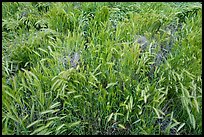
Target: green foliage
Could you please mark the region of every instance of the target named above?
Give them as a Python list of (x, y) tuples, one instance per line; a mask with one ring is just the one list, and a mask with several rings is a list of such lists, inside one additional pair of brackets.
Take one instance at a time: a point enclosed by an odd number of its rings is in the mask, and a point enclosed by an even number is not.
[(2, 134), (33, 135), (91, 135), (95, 134), (112, 135), (141, 135), (150, 134), (154, 135), (163, 134), (202, 134), (202, 128), (202, 52), (202, 13), (201, 3), (176, 2), (172, 3), (154, 2), (117, 2), (70, 2), (66, 3), (60, 2), (56, 3), (52, 2), (13, 2), (2, 2)]

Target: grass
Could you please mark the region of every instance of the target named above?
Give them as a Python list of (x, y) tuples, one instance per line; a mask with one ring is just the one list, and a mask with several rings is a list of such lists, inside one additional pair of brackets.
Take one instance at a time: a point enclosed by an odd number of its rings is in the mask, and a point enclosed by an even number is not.
[[(201, 35), (202, 25), (202, 8), (200, 3), (174, 2), (168, 3), (156, 2), (127, 2), (120, 3), (110, 2), (82, 2), (52, 3), (32, 2), (2, 2), (2, 135), (13, 134), (24, 135), (40, 134), (47, 135), (51, 134), (58, 135), (71, 134), (75, 135), (112, 134), (150, 135), (189, 134), (202, 134), (202, 63), (202, 39)], [(139, 43), (139, 38), (144, 44)]]

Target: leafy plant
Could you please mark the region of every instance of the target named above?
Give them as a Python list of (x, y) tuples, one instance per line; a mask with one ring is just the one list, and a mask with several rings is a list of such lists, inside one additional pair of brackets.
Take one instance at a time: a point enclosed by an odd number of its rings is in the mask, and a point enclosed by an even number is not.
[(202, 47), (202, 30), (202, 9), (200, 3), (174, 2), (175, 3), (129, 2), (118, 3), (112, 2), (82, 2), (55, 3), (51, 2), (18, 2), (12, 3), (3, 1), (2, 6), (2, 134), (33, 135), (100, 135), (144, 135), (149, 134), (160, 135), (202, 134), (202, 70)]

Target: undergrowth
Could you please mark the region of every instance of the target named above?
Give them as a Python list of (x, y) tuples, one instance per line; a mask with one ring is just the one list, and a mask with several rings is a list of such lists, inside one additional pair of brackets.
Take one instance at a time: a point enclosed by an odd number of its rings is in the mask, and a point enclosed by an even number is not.
[(2, 134), (27, 134), (52, 134), (56, 135), (61, 134), (85, 135), (102, 134), (130, 134), (134, 135), (155, 134), (202, 134), (202, 52), (202, 39), (201, 35), (202, 25), (202, 8), (200, 3), (174, 2), (168, 3), (156, 2), (132, 2), (124, 3), (108, 2), (104, 3), (100, 2), (69, 2), (65, 3), (57, 2), (46, 3), (42, 2), (2, 2)]

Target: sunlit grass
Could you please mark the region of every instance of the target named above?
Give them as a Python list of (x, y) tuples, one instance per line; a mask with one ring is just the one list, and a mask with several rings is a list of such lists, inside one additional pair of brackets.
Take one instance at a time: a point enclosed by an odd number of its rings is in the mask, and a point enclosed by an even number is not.
[(136, 2), (124, 3), (108, 2), (104, 3), (90, 2), (44, 3), (40, 2), (22, 3), (14, 3), (4, 2), (2, 6), (2, 126), (2, 134), (52, 134), (56, 135), (63, 134), (85, 135), (99, 134), (124, 135), (129, 134), (133, 135), (156, 134), (202, 134), (202, 128), (202, 58), (202, 39), (201, 35), (202, 25), (201, 3), (186, 3)]

